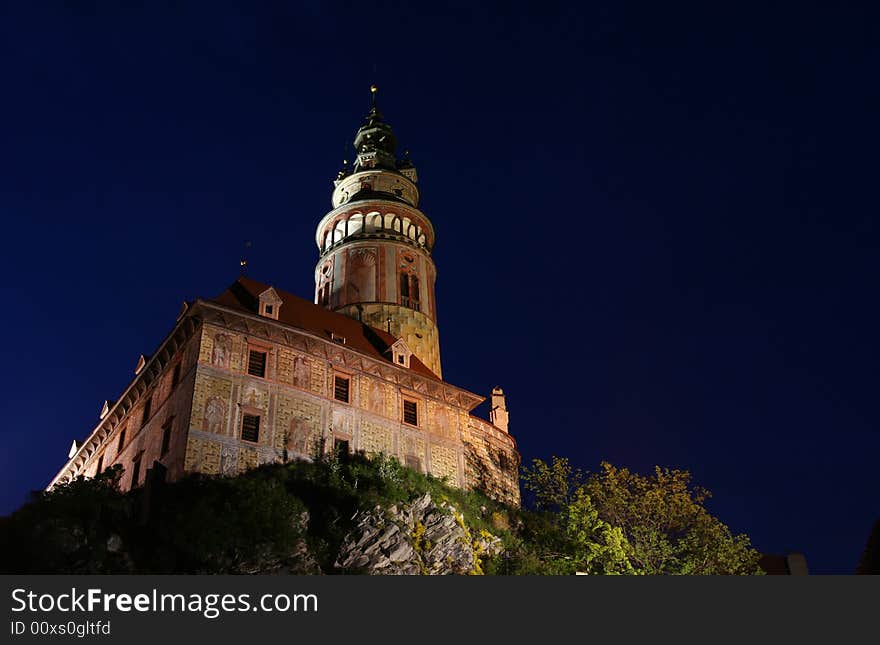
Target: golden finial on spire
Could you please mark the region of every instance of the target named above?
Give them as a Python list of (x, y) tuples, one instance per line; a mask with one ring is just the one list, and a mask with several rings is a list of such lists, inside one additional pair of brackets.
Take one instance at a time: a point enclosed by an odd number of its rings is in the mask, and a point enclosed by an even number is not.
[(378, 89), (378, 87), (374, 84), (373, 83), (370, 87), (372, 102), (372, 107), (374, 107), (375, 109), (376, 103), (376, 96)]

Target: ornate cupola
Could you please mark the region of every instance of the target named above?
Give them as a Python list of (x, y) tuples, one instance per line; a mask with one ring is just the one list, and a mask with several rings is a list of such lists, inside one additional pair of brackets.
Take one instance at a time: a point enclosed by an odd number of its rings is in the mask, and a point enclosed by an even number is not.
[(397, 161), (395, 157), (396, 139), (390, 126), (383, 122), (381, 114), (375, 104), (376, 91), (372, 91), (373, 105), (364, 122), (355, 137), (354, 144), (357, 154), (354, 171), (378, 168), (395, 171), (397, 170)]
[(376, 105), (376, 86), (371, 86), (372, 106), (354, 140), (356, 156), (353, 165), (345, 162), (335, 181), (331, 200), (333, 208), (318, 224), (316, 238), (321, 255), (315, 270), (315, 303), (384, 330), (405, 341), (407, 348), (439, 377), (441, 370), (434, 290), (436, 271), (431, 255), (435, 233), (430, 220), (418, 209), (419, 199), (416, 171), (407, 153), (398, 161), (396, 154), (396, 138), (390, 126), (384, 120)]

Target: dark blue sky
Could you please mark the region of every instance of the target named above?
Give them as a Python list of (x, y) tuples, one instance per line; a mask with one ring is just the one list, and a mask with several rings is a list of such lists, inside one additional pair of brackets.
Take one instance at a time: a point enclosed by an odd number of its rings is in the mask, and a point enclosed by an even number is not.
[(147, 3), (150, 9), (98, 9), (103, 3), (6, 3), (0, 10), (0, 208), (4, 245), (3, 388), (0, 514), (10, 512), (63, 465), (70, 442), (93, 429), (104, 398), (116, 398), (130, 380), (139, 352), (150, 353), (172, 326), (182, 300), (215, 295), (236, 278), (243, 240), (251, 240), (249, 276), (312, 298), (316, 224), (330, 206), (331, 182), (369, 105), (369, 84), (380, 84), (379, 105), (419, 169), (424, 209), (435, 224), (441, 347), (446, 380), (481, 394), (500, 384), (508, 394), (512, 426), (525, 460), (559, 454), (591, 470), (602, 460), (644, 471), (656, 464), (686, 468), (715, 494), (709, 509), (765, 552), (803, 551), (814, 573), (851, 573), (880, 510), (878, 402), (878, 166), (880, 97), (878, 11), (863, 7), (702, 3), (694, 5), (550, 2), (518, 4), (311, 3)]

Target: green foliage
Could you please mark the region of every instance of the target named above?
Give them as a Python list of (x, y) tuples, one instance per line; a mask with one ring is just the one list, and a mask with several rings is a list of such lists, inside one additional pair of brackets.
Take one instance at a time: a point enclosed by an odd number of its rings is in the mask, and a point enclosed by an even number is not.
[(150, 541), (156, 546), (151, 568), (173, 572), (200, 573), (238, 573), (256, 571), (283, 564), (295, 541), (304, 534), (305, 523), (300, 519), (307, 507), (287, 490), (282, 479), (267, 471), (258, 471), (247, 476), (232, 478), (188, 478), (174, 487), (174, 495), (164, 495), (154, 520), (155, 528)]
[(543, 563), (547, 572), (570, 572), (572, 568), (595, 574), (761, 574), (758, 564), (759, 553), (752, 548), (746, 535), (733, 536), (726, 526), (708, 512), (703, 503), (711, 496), (707, 490), (692, 485), (690, 472), (657, 467), (652, 475), (645, 476), (602, 463), (600, 472), (585, 477), (570, 467), (567, 460), (554, 457), (550, 465), (537, 459), (524, 475), (524, 485), (535, 494), (536, 504), (545, 509), (556, 508), (558, 512), (545, 514), (546, 522), (557, 525), (558, 531), (546, 530), (546, 535), (556, 537), (552, 543), (534, 540), (535, 550), (523, 562)]
[(710, 514), (703, 504), (711, 495), (705, 488), (691, 485), (691, 474), (686, 471), (656, 467), (653, 475), (645, 476), (602, 462), (601, 471), (590, 476), (586, 484), (586, 490), (596, 505), (602, 518), (622, 529), (630, 544), (629, 557), (635, 569), (647, 574), (759, 574), (758, 560), (761, 555), (752, 548), (747, 535), (733, 536), (728, 527)]
[(395, 456), (388, 457), (383, 453), (379, 453), (372, 458), (377, 467), (379, 476), (386, 486), (390, 488), (400, 487), (403, 480), (403, 467)]
[[(703, 507), (709, 492), (692, 485), (688, 472), (658, 468), (648, 477), (603, 463), (601, 471), (587, 476), (557, 457), (548, 464), (536, 459), (523, 475), (524, 483), (542, 510), (535, 512), (505, 506), (477, 492), (448, 487), (443, 480), (405, 468), (394, 457), (326, 454), (311, 459), (263, 466), (233, 478), (193, 475), (175, 483), (157, 487), (148, 495), (144, 489), (123, 493), (117, 489), (121, 470), (117, 466), (92, 479), (81, 478), (35, 495), (30, 503), (0, 522), (0, 571), (11, 573), (239, 573), (296, 570), (297, 544), (305, 543), (323, 572), (335, 573), (333, 563), (358, 511), (405, 504), (427, 493), (444, 508), (455, 507), (455, 520), (464, 528), (477, 559), (473, 573), (549, 575), (569, 575), (581, 570), (595, 574), (673, 574), (758, 573), (758, 555), (744, 535), (735, 536)], [(481, 549), (481, 540), (490, 534), (501, 538), (504, 550), (500, 556), (488, 557)], [(418, 532), (412, 537), (417, 550), (431, 547)]]
[(560, 511), (569, 504), (575, 491), (583, 484), (583, 472), (573, 469), (567, 458), (553, 456), (550, 465), (539, 459), (533, 459), (532, 466), (523, 468), (522, 478), (523, 486), (535, 496), (535, 507), (539, 510)]
[(57, 485), (50, 491), (34, 492), (31, 502), (13, 515), (4, 519), (0, 529), (0, 571), (7, 573), (55, 572), (60, 573), (105, 573), (128, 570), (129, 564), (125, 557), (115, 551), (114, 545), (124, 537), (131, 523), (133, 509), (130, 500), (119, 492), (118, 483), (122, 473), (121, 466), (115, 466), (94, 478), (78, 477), (72, 481)]
[(636, 574), (629, 558), (631, 547), (620, 527), (613, 526), (599, 517), (599, 512), (582, 486), (575, 491), (574, 497), (561, 513), (561, 521), (565, 531), (574, 548), (573, 563), (579, 571), (585, 571), (595, 574)]
[(548, 513), (537, 513), (518, 510), (514, 530), (510, 533), (500, 533), (505, 546), (505, 552), (495, 561), (490, 561), (486, 569), (487, 573), (510, 575), (570, 575), (577, 571), (574, 546), (558, 521), (558, 516)]
[(424, 562), (424, 553), (430, 549), (430, 545), (425, 541), (424, 536), (426, 528), (423, 523), (417, 521), (410, 536), (414, 550), (419, 559), (418, 561), (421, 573), (421, 575), (427, 575), (427, 568)]

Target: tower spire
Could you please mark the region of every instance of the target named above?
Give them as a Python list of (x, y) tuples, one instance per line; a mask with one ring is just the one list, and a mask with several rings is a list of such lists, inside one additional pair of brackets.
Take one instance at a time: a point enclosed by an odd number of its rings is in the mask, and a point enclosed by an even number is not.
[(357, 153), (357, 158), (354, 164), (354, 172), (365, 169), (381, 168), (388, 170), (396, 170), (397, 164), (395, 153), (397, 142), (396, 138), (390, 126), (383, 121), (383, 117), (377, 106), (377, 96), (378, 88), (374, 83), (370, 86), (371, 98), (371, 107), (355, 137), (354, 146)]

